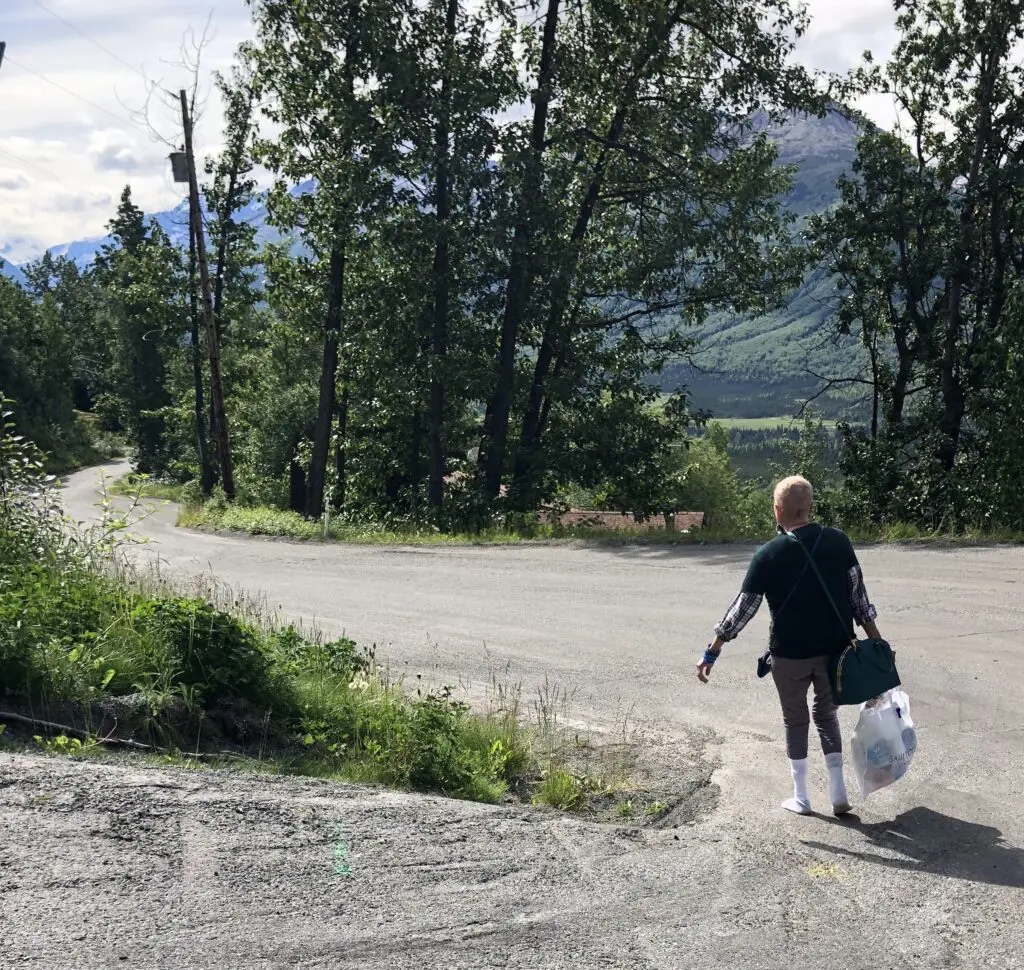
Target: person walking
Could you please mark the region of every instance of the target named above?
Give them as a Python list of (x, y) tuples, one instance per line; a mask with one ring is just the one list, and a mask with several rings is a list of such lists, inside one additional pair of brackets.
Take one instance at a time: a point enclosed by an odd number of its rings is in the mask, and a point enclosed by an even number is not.
[[(877, 611), (868, 598), (862, 571), (850, 540), (843, 531), (812, 522), (813, 490), (809, 482), (799, 475), (780, 480), (774, 490), (774, 512), (779, 534), (755, 552), (740, 591), (717, 628), (697, 668), (699, 681), (707, 683), (724, 644), (735, 639), (755, 615), (766, 597), (772, 614), (769, 647), (771, 672), (781, 705), (794, 796), (783, 803), (782, 808), (804, 816), (812, 813), (808, 784), (809, 723), (813, 717), (828, 770), (833, 814), (844, 815), (851, 810), (844, 779), (841, 734), (829, 677), (829, 662), (851, 642), (854, 621), (872, 638), (881, 639), (876, 623)], [(804, 552), (794, 543), (801, 542), (812, 557), (845, 621), (842, 627)], [(814, 700), (810, 717), (806, 697), (813, 686)]]

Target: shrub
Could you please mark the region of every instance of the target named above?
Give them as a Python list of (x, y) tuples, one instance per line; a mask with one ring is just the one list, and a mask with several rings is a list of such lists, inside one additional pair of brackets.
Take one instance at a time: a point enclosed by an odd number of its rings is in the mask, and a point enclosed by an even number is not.
[(175, 683), (194, 689), (197, 700), (208, 705), (238, 697), (259, 705), (271, 704), (270, 662), (256, 629), (196, 598), (170, 598), (143, 601), (132, 612), (131, 619), (144, 635), (158, 638), (168, 646), (180, 672), (175, 679)]
[(350, 681), (354, 675), (369, 672), (375, 659), (373, 651), (362, 651), (355, 642), (345, 638), (324, 642), (311, 640), (303, 636), (292, 625), (269, 634), (269, 648), (281, 670), (291, 675), (298, 675), (306, 671)]

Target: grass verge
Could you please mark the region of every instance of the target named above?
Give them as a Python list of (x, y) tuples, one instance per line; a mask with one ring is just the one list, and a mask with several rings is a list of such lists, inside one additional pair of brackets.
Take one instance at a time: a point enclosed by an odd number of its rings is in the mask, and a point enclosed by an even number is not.
[(132, 472), (115, 479), (106, 488), (110, 495), (126, 496), (134, 498), (145, 498), (185, 504), (189, 499), (188, 486), (154, 479), (149, 476)]
[[(211, 532), (224, 531), (263, 537), (373, 545), (509, 545), (536, 542), (576, 541), (605, 544), (667, 546), (754, 544), (768, 541), (776, 533), (767, 520), (762, 528), (740, 529), (712, 524), (696, 530), (672, 532), (637, 524), (636, 528), (619, 530), (587, 526), (568, 527), (534, 521), (515, 528), (494, 527), (476, 532), (445, 533), (429, 528), (390, 528), (381, 524), (357, 524), (336, 520), (330, 521), (325, 536), (323, 523), (312, 521), (297, 513), (265, 506), (226, 503), (220, 499), (198, 504), (191, 486), (162, 482), (133, 472), (111, 483), (109, 494), (174, 502), (180, 504), (177, 526)], [(855, 543), (868, 544), (897, 544), (951, 546), (1024, 544), (1024, 533), (971, 527), (955, 532), (924, 529), (916, 525), (900, 522), (888, 524), (847, 523), (840, 525)]]
[(8, 726), (29, 725), (47, 751), (76, 754), (102, 744), (152, 752), (226, 753), (276, 763), (279, 770), (362, 781), (488, 802), (499, 801), (532, 764), (528, 736), (511, 713), (474, 713), (449, 690), (416, 693), (389, 679), (372, 655), (347, 640), (325, 641), (304, 636), (292, 627), (272, 629), (216, 608), (203, 598), (146, 590), (120, 576), (105, 575), (86, 566), (56, 569), (29, 563), (0, 571), (0, 711), (9, 711)]
[(186, 505), (179, 510), (177, 524), (181, 527), (212, 531), (233, 531), (251, 535), (314, 541), (328, 541), (364, 544), (451, 545), (504, 545), (543, 541), (598, 541), (608, 543), (648, 542), (654, 544), (677, 544), (708, 540), (701, 532), (670, 532), (646, 528), (639, 523), (635, 529), (619, 530), (581, 526), (569, 527), (533, 522), (516, 529), (495, 527), (475, 532), (458, 532), (446, 533), (426, 528), (393, 529), (383, 525), (357, 525), (341, 521), (329, 522), (326, 537), (323, 524), (311, 521), (294, 512), (260, 506), (230, 505), (214, 501), (203, 505)]
[[(669, 532), (654, 529), (614, 530), (583, 526), (565, 527), (538, 523), (521, 529), (490, 528), (479, 532), (447, 533), (423, 529), (394, 530), (386, 527), (332, 522), (328, 528), (327, 541), (363, 544), (452, 545), (503, 545), (549, 541), (570, 541), (661, 546), (715, 545), (762, 543), (773, 537), (775, 531), (768, 526), (760, 530), (741, 531), (712, 526), (686, 532)], [(263, 507), (210, 503), (204, 506), (182, 506), (177, 521), (178, 526), (206, 531), (233, 531), (251, 535), (312, 541), (325, 541), (323, 525), (293, 512)], [(884, 525), (845, 525), (845, 529), (855, 543), (953, 545), (1024, 544), (1024, 534), (1003, 530), (968, 529), (957, 532), (926, 530), (906, 522)], [(173, 497), (169, 492), (155, 497)]]

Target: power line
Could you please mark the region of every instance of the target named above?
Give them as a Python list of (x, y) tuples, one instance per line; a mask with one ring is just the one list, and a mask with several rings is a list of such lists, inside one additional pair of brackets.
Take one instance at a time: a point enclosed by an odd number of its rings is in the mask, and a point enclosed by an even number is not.
[(30, 170), (37, 172), (50, 180), (58, 183), (71, 192), (76, 192), (68, 184), (58, 177), (53, 174), (43, 167), (19, 156), (5, 148), (0, 147), (0, 154), (4, 155)]
[(35, 5), (61, 22), (71, 29), (75, 31), (99, 49), (141, 77), (148, 83), (148, 80), (143, 72), (136, 67), (130, 64), (119, 55), (96, 40), (75, 24), (54, 11), (38, 0), (33, 0)]
[(133, 124), (137, 124), (129, 119), (115, 114), (109, 110), (100, 106), (56, 81), (14, 60), (8, 55), (6, 60), (22, 70), (36, 77), (57, 89), (116, 120), (120, 124), (124, 124), (126, 120)]

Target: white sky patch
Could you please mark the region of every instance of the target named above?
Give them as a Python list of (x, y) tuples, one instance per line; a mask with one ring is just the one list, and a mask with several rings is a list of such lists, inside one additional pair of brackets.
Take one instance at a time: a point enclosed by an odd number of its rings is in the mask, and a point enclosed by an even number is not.
[[(146, 103), (146, 77), (175, 93), (191, 83), (189, 73), (179, 64), (182, 39), (190, 29), (200, 35), (212, 11), (210, 42), (202, 57), (201, 90), (209, 96), (195, 136), (200, 154), (216, 152), (221, 136), (220, 100), (213, 95), (212, 70), (229, 71), (236, 45), (254, 35), (245, 0), (1, 0), (0, 40), (7, 41), (7, 56), (0, 70), (0, 198), (3, 204), (0, 252), (15, 263), (38, 255), (46, 246), (103, 234), (124, 185), (130, 182), (136, 203), (149, 212), (170, 208), (180, 201), (183, 189), (171, 182), (166, 146), (153, 140), (135, 113)], [(891, 0), (807, 0), (813, 26), (798, 47), (799, 59), (809, 67), (840, 71), (855, 65), (866, 48), (883, 60), (896, 40)], [(180, 113), (156, 101), (150, 120), (166, 139), (180, 140)], [(876, 99), (861, 107), (880, 123), (889, 124), (894, 116), (890, 105)], [(60, 21), (45, 8), (73, 23), (87, 37)]]
[[(190, 29), (201, 35), (212, 10), (210, 41), (202, 56), (201, 91), (209, 97), (196, 131), (197, 150), (204, 155), (217, 150), (221, 134), (220, 104), (213, 94), (213, 70), (228, 71), (237, 45), (252, 36), (249, 11), (243, 0), (39, 0), (1, 0), (0, 40), (7, 41), (7, 55), (0, 69), (0, 195), (3, 205), (0, 251), (14, 263), (39, 254), (44, 247), (75, 239), (103, 235), (124, 185), (130, 182), (136, 202), (148, 212), (171, 208), (180, 201), (183, 191), (170, 180), (167, 146), (154, 139), (136, 113), (147, 103), (147, 77), (176, 95), (180, 87), (191, 87), (190, 73), (180, 65), (182, 40)], [(164, 138), (180, 143), (181, 113), (155, 100), (150, 120)], [(73, 23), (87, 38), (53, 16), (44, 7)]]

